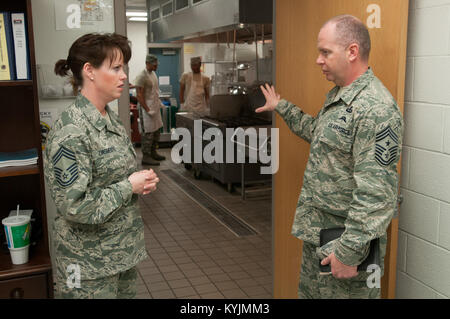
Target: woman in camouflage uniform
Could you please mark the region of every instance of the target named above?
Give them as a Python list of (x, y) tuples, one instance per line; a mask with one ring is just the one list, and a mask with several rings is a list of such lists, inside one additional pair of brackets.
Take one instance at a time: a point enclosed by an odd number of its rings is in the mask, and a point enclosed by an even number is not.
[(71, 70), (74, 89), (80, 89), (75, 101), (61, 114), (49, 134), (44, 156), (46, 180), (57, 209), (53, 232), (55, 262), (56, 296), (62, 298), (131, 298), (135, 296), (136, 264), (147, 257), (144, 240), (144, 229), (138, 206), (138, 194), (147, 194), (155, 190), (159, 180), (152, 170), (137, 171), (136, 154), (123, 125), (118, 117), (106, 104), (120, 97), (126, 77), (123, 68), (132, 55), (127, 37), (116, 34), (86, 34), (73, 42), (66, 60), (59, 60), (55, 66), (55, 74), (66, 77)]

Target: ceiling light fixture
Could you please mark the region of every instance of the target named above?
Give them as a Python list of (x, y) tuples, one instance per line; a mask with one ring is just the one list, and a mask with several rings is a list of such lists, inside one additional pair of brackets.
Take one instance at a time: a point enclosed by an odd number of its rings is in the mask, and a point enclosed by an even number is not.
[(130, 16), (129, 21), (147, 21), (147, 17), (139, 17), (133, 16), (135, 17), (131, 17)]
[(147, 17), (147, 12), (139, 11), (126, 11), (126, 16), (143, 17)]

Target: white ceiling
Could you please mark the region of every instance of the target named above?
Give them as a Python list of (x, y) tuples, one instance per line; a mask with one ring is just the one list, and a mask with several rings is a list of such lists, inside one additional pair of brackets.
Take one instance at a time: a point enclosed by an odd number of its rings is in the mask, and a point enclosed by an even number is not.
[(131, 9), (135, 9), (135, 10), (139, 8), (143, 10), (146, 10), (146, 0), (126, 0), (126, 7)]

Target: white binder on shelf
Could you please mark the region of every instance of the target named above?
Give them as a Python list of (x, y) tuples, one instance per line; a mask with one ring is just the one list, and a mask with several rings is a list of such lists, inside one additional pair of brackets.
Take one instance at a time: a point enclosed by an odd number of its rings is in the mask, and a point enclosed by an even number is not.
[(28, 53), (28, 47), (26, 31), (25, 22), (25, 13), (11, 13), (11, 19), (13, 35), (15, 52), (16, 74), (17, 80), (25, 80), (30, 79)]

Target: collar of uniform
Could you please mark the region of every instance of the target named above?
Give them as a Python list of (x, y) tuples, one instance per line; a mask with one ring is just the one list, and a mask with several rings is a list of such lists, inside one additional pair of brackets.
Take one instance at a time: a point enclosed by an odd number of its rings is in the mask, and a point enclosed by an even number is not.
[(340, 86), (336, 86), (330, 90), (327, 95), (327, 97), (325, 103), (325, 107), (326, 107), (338, 101), (339, 99), (338, 94)]
[[(119, 135), (126, 135), (126, 133), (120, 130), (121, 124), (122, 124), (120, 120), (118, 118), (115, 112), (113, 112), (109, 105), (106, 105), (105, 111), (106, 110), (107, 111), (109, 118), (110, 121), (107, 122), (105, 119), (107, 129), (110, 131)], [(102, 117), (104, 120), (103, 116)]]
[[(95, 128), (99, 131), (100, 131), (106, 126), (107, 122), (95, 106), (85, 97), (80, 93), (79, 93), (76, 99), (76, 106), (80, 108), (80, 109)], [(107, 112), (108, 110), (108, 106), (106, 106), (107, 108)]]
[(340, 87), (336, 86), (328, 93), (327, 98), (325, 105), (326, 106), (330, 105), (342, 99), (346, 104), (346, 105), (350, 105), (358, 93), (363, 89), (370, 83), (374, 76), (372, 71), (369, 66), (368, 70), (349, 85), (343, 88), (339, 92), (339, 88)]

